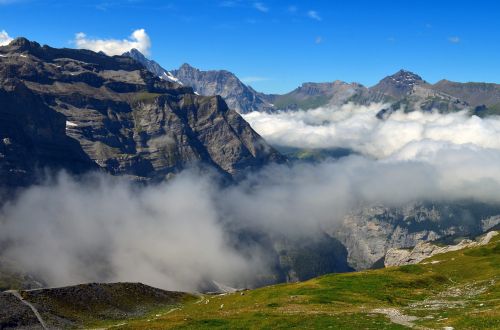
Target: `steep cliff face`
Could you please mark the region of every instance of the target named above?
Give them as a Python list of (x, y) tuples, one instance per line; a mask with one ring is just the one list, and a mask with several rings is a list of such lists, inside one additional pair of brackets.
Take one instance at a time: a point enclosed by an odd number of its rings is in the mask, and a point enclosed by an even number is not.
[[(490, 231), (480, 239), (477, 242), (469, 239), (465, 239), (454, 245), (440, 246), (430, 243), (424, 242), (420, 242), (412, 249), (400, 249), (392, 248), (387, 251), (384, 261), (384, 266), (387, 267), (399, 266), (420, 263), (426, 259), (439, 254), (470, 248), (487, 245), (491, 240), (493, 238), (499, 234), (497, 231)], [(438, 263), (440, 261), (434, 261), (434, 263)]]
[[(73, 165), (75, 159), (91, 160), (107, 172), (118, 175), (125, 175), (142, 180), (162, 180), (168, 175), (194, 164), (207, 164), (232, 177), (237, 177), (248, 169), (255, 168), (271, 161), (281, 161), (283, 157), (272, 148), (233, 110), (218, 96), (207, 97), (195, 95), (191, 88), (160, 79), (145, 69), (143, 65), (127, 56), (110, 56), (85, 50), (56, 49), (20, 38), (5, 47), (0, 47), (0, 79), (6, 87), (6, 81), (15, 81), (19, 87), (13, 88), (5, 87), (2, 95), (3, 113), (7, 110), (16, 117), (20, 112), (20, 106), (15, 102), (29, 102), (29, 111), (40, 113), (40, 122), (55, 130), (50, 133), (30, 118), (17, 119), (51, 141), (57, 140), (54, 135), (65, 141), (63, 145), (81, 146), (82, 151), (58, 152), (63, 159), (54, 160), (63, 167), (84, 167)], [(2, 148), (10, 148), (11, 167), (15, 170), (23, 168), (22, 160), (32, 165), (36, 163), (23, 155), (23, 150), (29, 148), (28, 143), (15, 147), (6, 139)], [(43, 144), (43, 140), (32, 134), (32, 141)]]
[(421, 242), (433, 241), (445, 237), (478, 235), (484, 231), (484, 224), (488, 221), (490, 228), (499, 223), (500, 219), (494, 216), (500, 213), (500, 207), (471, 202), (465, 203), (413, 203), (402, 207), (394, 208), (378, 205), (357, 209), (344, 218), (342, 222), (327, 231), (331, 236), (336, 238), (347, 248), (349, 265), (356, 270), (360, 270), (370, 268), (378, 261), (384, 258), (388, 250), (393, 248), (397, 249), (414, 247)]
[(72, 173), (79, 173), (98, 168), (95, 164), (84, 152), (78, 142), (65, 134), (66, 121), (64, 116), (58, 113), (46, 105), (41, 97), (36, 95), (17, 79), (8, 78), (0, 80), (0, 182), (3, 187), (26, 186), (44, 175), (43, 171), (64, 169)]

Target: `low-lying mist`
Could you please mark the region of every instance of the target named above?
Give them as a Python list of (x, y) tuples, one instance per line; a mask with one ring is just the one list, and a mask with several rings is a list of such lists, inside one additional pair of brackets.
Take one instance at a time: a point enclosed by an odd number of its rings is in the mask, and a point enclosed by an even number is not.
[(362, 107), (348, 105), (340, 108), (272, 114), (252, 113), (245, 117), (259, 133), (273, 143), (289, 146), (314, 148), (333, 147), (348, 147), (361, 153), (336, 160), (330, 159), (316, 164), (300, 163), (268, 166), (232, 186), (221, 186), (209, 175), (188, 169), (167, 183), (146, 187), (134, 186), (122, 179), (96, 173), (77, 180), (63, 173), (45, 184), (28, 189), (3, 207), (0, 216), (0, 243), (7, 247), (0, 255), (16, 261), (23, 270), (37, 275), (53, 286), (93, 281), (138, 281), (166, 289), (194, 291), (205, 281), (210, 280), (237, 286), (252, 286), (256, 276), (272, 267), (266, 252), (260, 249), (243, 250), (236, 247), (229, 233), (239, 229), (248, 229), (300, 239), (312, 239), (325, 228), (331, 228), (348, 213), (362, 205), (379, 204), (398, 207), (414, 201), (427, 200), (438, 201), (472, 200), (495, 204), (500, 203), (500, 119), (496, 117), (484, 119), (468, 116), (465, 112), (446, 115), (434, 113), (396, 113), (384, 122), (374, 117), (381, 105)]

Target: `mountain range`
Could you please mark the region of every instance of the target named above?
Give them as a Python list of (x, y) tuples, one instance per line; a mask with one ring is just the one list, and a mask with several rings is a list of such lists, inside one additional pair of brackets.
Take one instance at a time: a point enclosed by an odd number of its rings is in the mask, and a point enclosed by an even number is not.
[[(198, 96), (191, 88), (166, 79), (160, 79), (128, 56), (110, 56), (85, 50), (57, 49), (41, 45), (23, 38), (18, 38), (0, 49), (0, 126), (0, 150), (2, 159), (0, 177), (2, 184), (28, 184), (36, 175), (37, 168), (63, 169), (76, 173), (92, 169), (100, 169), (114, 175), (123, 175), (139, 180), (161, 180), (192, 164), (205, 164), (227, 177), (233, 178), (243, 174), (246, 169), (256, 168), (270, 161), (282, 161), (283, 157), (265, 142), (234, 110), (230, 109), (220, 96)], [(151, 64), (148, 69), (159, 68)]]
[(392, 75), (386, 77), (372, 87), (366, 87), (358, 83), (349, 83), (337, 80), (323, 83), (307, 82), (287, 94), (264, 94), (243, 83), (236, 75), (226, 70), (217, 70), (203, 71), (184, 63), (179, 69), (168, 71), (162, 68), (155, 62), (148, 59), (135, 49), (123, 55), (130, 56), (142, 63), (152, 72), (163, 79), (181, 82), (185, 85), (193, 87), (194, 91), (201, 95), (221, 95), (230, 107), (241, 113), (246, 113), (254, 111), (266, 111), (310, 109), (325, 106), (337, 106), (350, 102), (358, 104), (368, 104), (374, 102), (391, 104), (389, 108), (380, 115), (383, 116), (400, 109), (407, 111), (422, 110), (426, 111), (435, 110), (444, 113), (469, 109), (476, 115), (500, 114), (500, 85), (492, 83), (462, 83), (442, 80), (434, 84), (430, 84), (417, 74), (405, 70), (401, 70)]
[[(99, 171), (145, 183), (164, 181), (184, 169), (199, 165), (210, 168), (232, 183), (251, 171), (273, 163), (286, 163), (286, 159), (253, 130), (238, 112), (292, 110), (353, 102), (360, 104), (380, 102), (391, 104), (379, 114), (381, 119), (395, 111), (411, 111), (417, 108), (447, 112), (473, 107), (477, 114), (494, 114), (498, 105), (498, 84), (463, 84), (444, 81), (431, 85), (417, 75), (403, 70), (383, 79), (375, 86), (368, 88), (360, 84), (337, 81), (330, 83), (306, 83), (286, 95), (264, 95), (245, 85), (233, 74), (227, 71), (201, 71), (186, 64), (179, 69), (168, 71), (133, 49), (122, 56), (111, 56), (86, 50), (56, 49), (19, 37), (0, 50), (0, 187), (9, 194), (13, 188), (25, 187), (37, 182), (47, 172), (63, 170), (76, 175), (92, 171)], [(322, 274), (367, 269), (382, 264), (386, 251), (393, 248), (410, 248), (422, 241), (430, 241), (449, 236), (476, 235), (500, 224), (500, 208), (475, 201), (458, 203), (448, 202), (417, 201), (403, 206), (365, 205), (353, 211), (338, 223), (323, 227), (315, 240), (308, 241), (246, 228), (231, 228), (229, 235), (237, 247), (266, 251), (275, 264), (255, 285), (306, 280)], [(20, 272), (19, 281), (30, 287), (39, 280)], [(11, 272), (4, 277), (12, 278)]]

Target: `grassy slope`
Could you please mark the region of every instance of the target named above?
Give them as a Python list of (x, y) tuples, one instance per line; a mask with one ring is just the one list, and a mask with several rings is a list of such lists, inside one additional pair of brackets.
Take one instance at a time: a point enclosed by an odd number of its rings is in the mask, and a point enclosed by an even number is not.
[(452, 326), (456, 329), (500, 329), (500, 240), (497, 236), (488, 246), (458, 251), (436, 256), (426, 262), (435, 260), (440, 262), (344, 274), (327, 275), (302, 283), (278, 285), (224, 296), (205, 296), (182, 305), (178, 309), (166, 308), (144, 318), (130, 320), (119, 329), (170, 329), (225, 328), (280, 329), (290, 328), (357, 329), (405, 329), (404, 325), (394, 323), (384, 314), (373, 310), (383, 308), (395, 309), (403, 315), (419, 317), (411, 323), (424, 327), (440, 329), (445, 326)]

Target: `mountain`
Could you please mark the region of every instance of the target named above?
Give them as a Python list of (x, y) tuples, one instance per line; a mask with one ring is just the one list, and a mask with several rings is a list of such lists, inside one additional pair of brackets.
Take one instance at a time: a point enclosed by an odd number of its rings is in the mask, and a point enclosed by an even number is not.
[(66, 117), (49, 106), (41, 96), (31, 90), (15, 77), (7, 77), (9, 68), (3, 65), (5, 58), (0, 57), (0, 116), (0, 186), (11, 188), (18, 186), (26, 186), (36, 180), (42, 169), (50, 169), (55, 171), (64, 169), (74, 174), (82, 173), (91, 170), (97, 170), (98, 167), (84, 151), (78, 141), (66, 135)]
[(177, 78), (170, 72), (166, 70), (153, 60), (147, 59), (141, 52), (136, 49), (132, 49), (128, 52), (126, 52), (121, 56), (126, 56), (132, 58), (140, 63), (145, 66), (146, 69), (158, 77), (165, 80), (172, 82), (178, 83), (182, 85), (178, 78)]
[(364, 88), (361, 84), (353, 83), (348, 83), (337, 80), (337, 81), (326, 83), (305, 83), (291, 92), (283, 95), (270, 95), (264, 96), (267, 100), (273, 104), (276, 109), (287, 110), (309, 109), (327, 105), (329, 104), (338, 105), (345, 103), (349, 98), (363, 90)]
[[(450, 247), (448, 252), (436, 255), (418, 264), (341, 274), (330, 274), (302, 282), (265, 287), (253, 290), (235, 290), (222, 294), (193, 295), (160, 290), (136, 283), (94, 284), (69, 287), (27, 291), (13, 292), (0, 293), (0, 327), (35, 327), (41, 323), (25, 304), (31, 304), (39, 313), (40, 318), (48, 327), (61, 328), (74, 328), (177, 329), (289, 328), (336, 329), (498, 329), (500, 325), (500, 312), (499, 287), (500, 238), (491, 233), (489, 242), (482, 244), (473, 244), (455, 251)], [(18, 297), (24, 299), (24, 305)]]
[(98, 168), (115, 175), (124, 175), (139, 180), (162, 180), (169, 175), (194, 164), (207, 164), (223, 174), (235, 178), (242, 175), (245, 171), (273, 161), (282, 161), (283, 157), (266, 143), (242, 118), (237, 112), (229, 108), (220, 96), (197, 96), (191, 88), (160, 78), (145, 69), (143, 65), (127, 56), (110, 56), (86, 50), (60, 49), (43, 46), (19, 37), (6, 46), (0, 47), (0, 85), (2, 140), (0, 152), (7, 162), (2, 162), (0, 175), (8, 182), (16, 182), (17, 178), (25, 178), (25, 172), (33, 174), (36, 169), (48, 167), (66, 168), (76, 172)]
[(178, 69), (172, 71), (172, 74), (180, 80), (184, 85), (193, 87), (194, 90), (201, 95), (218, 95), (222, 96), (230, 108), (242, 113), (246, 113), (254, 111), (270, 111), (274, 109), (273, 105), (266, 101), (265, 97), (240, 81), (233, 73), (225, 70), (202, 71), (193, 67), (188, 64), (184, 64)]
[(481, 115), (495, 114), (500, 112), (500, 85), (483, 83), (457, 83), (443, 80), (433, 85), (428, 83), (421, 76), (406, 70), (401, 70), (392, 75), (385, 77), (377, 84), (369, 88), (357, 83), (349, 83), (337, 80), (332, 82), (320, 83), (311, 82), (305, 83), (289, 93), (283, 94), (265, 94), (256, 91), (242, 82), (231, 72), (223, 70), (202, 71), (184, 63), (178, 70), (167, 71), (154, 61), (148, 59), (138, 51), (134, 49), (123, 55), (131, 57), (141, 63), (151, 72), (160, 78), (193, 87), (196, 93), (207, 96), (216, 95), (222, 96), (230, 108), (242, 113), (247, 113), (253, 111), (302, 110), (315, 108), (323, 106), (339, 106), (349, 102), (365, 105), (375, 102), (380, 103), (387, 103), (391, 105), (379, 113), (379, 118), (385, 118), (395, 111), (402, 109), (407, 112), (417, 110), (429, 111), (434, 110), (445, 113), (471, 109), (474, 114)]
[(161, 290), (139, 283), (90, 283), (73, 286), (57, 288), (27, 290), (18, 292), (13, 290), (0, 293), (0, 329), (44, 329), (64, 329), (87, 328), (92, 323), (99, 323), (105, 320), (126, 324), (122, 322), (131, 318), (155, 314), (159, 309), (174, 308), (180, 304), (196, 300), (195, 296), (191, 294)]
[(370, 88), (370, 92), (376, 94), (380, 94), (393, 99), (398, 100), (407, 96), (413, 92), (415, 87), (427, 84), (421, 77), (411, 72), (405, 70), (401, 70), (396, 73), (390, 76), (383, 78), (379, 83), (374, 86)]
[(479, 111), (479, 114), (500, 114), (500, 84), (471, 82), (465, 83), (459, 83), (446, 80), (442, 80), (433, 85), (433, 88), (437, 90), (448, 94), (463, 100)]

